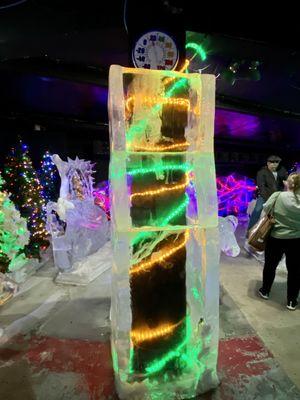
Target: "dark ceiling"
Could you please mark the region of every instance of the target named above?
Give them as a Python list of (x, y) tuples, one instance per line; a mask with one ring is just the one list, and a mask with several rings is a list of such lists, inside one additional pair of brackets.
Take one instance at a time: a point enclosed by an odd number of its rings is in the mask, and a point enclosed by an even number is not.
[[(80, 2), (65, 0), (0, 0), (0, 71), (7, 73), (23, 73), (58, 77), (70, 80), (107, 85), (107, 70), (111, 64), (128, 65), (128, 34), (126, 30), (141, 24), (141, 17), (156, 20), (161, 14), (160, 23), (168, 19), (168, 14), (177, 14), (182, 20), (181, 30), (201, 33), (196, 39), (201, 42), (207, 52), (207, 59), (204, 63), (194, 60), (192, 70), (207, 67), (206, 72), (221, 74), (217, 81), (217, 101), (220, 106), (246, 111), (296, 118), (300, 118), (300, 49), (297, 14), (293, 7), (272, 6), (272, 15), (270, 8), (264, 12), (259, 1), (200, 5), (198, 1), (166, 0), (153, 0), (149, 3), (131, 0), (115, 0), (110, 2), (87, 0)], [(234, 60), (259, 61), (260, 81), (254, 81), (239, 79), (232, 85), (221, 75)]]

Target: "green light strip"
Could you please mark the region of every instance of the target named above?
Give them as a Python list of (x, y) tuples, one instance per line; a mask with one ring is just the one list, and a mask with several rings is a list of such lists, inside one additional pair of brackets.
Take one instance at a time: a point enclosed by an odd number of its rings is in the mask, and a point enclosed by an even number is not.
[(171, 171), (180, 170), (185, 172), (190, 171), (191, 171), (191, 167), (189, 165), (185, 164), (163, 164), (165, 165), (160, 165), (155, 167), (145, 168), (139, 168), (128, 172), (128, 175), (134, 176), (142, 174), (152, 173), (161, 172), (165, 170)]
[[(187, 194), (185, 194), (185, 199), (180, 205), (173, 209), (173, 211), (159, 223), (159, 221), (156, 225), (157, 227), (161, 226), (162, 227), (167, 225), (172, 219), (180, 214), (187, 206), (189, 202), (189, 198)], [(142, 232), (136, 236), (132, 242), (132, 245), (134, 245), (143, 239), (153, 236), (154, 232)]]
[(133, 362), (134, 355), (134, 351), (133, 347), (130, 347), (129, 360), (129, 374), (133, 374), (134, 373)]
[(161, 222), (160, 226), (164, 226), (168, 224), (170, 221), (172, 219), (180, 214), (187, 206), (189, 202), (189, 198), (187, 194), (185, 194), (185, 198), (184, 202), (183, 202), (175, 209)]
[(148, 365), (145, 369), (147, 376), (151, 375), (158, 372), (164, 368), (167, 363), (173, 359), (178, 357), (181, 356), (181, 352), (184, 347), (189, 341), (191, 337), (192, 334), (191, 323), (190, 317), (186, 317), (186, 335), (182, 342), (173, 350), (169, 351), (168, 353), (158, 360), (156, 360), (148, 364)]
[(179, 89), (183, 88), (188, 81), (188, 79), (186, 78), (181, 78), (181, 79), (174, 83), (172, 87), (171, 88), (167, 90), (166, 94), (166, 98), (168, 98), (172, 96), (177, 89)]
[(198, 44), (193, 42), (190, 42), (185, 45), (186, 49), (190, 49), (188, 48), (195, 50), (197, 55), (199, 55), (203, 62), (204, 61), (205, 61), (207, 57), (206, 53), (202, 46)]

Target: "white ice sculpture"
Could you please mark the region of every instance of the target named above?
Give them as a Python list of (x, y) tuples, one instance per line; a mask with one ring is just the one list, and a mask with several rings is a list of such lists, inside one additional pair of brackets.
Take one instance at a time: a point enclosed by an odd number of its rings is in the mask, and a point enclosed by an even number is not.
[(109, 110), (111, 153), (110, 166), (111, 211), (113, 251), (111, 321), (112, 329), (111, 344), (116, 386), (120, 399), (181, 399), (190, 398), (216, 387), (218, 380), (216, 369), (218, 352), (219, 260), (219, 247), (216, 184), (213, 144), (215, 89), (215, 79), (214, 75), (186, 74), (174, 72), (124, 68), (112, 65), (109, 77)]
[(58, 169), (61, 180), (60, 191), (60, 195), (57, 204), (57, 212), (60, 218), (65, 221), (67, 210), (75, 207), (70, 200), (74, 200), (78, 199), (82, 200), (93, 199), (93, 185), (94, 181), (92, 176), (93, 170), (93, 164), (89, 161), (82, 160), (77, 157), (73, 160), (68, 157), (67, 162), (63, 161), (57, 154), (54, 154), (51, 159)]
[(63, 161), (56, 153), (52, 158), (59, 171), (61, 179), (60, 196), (57, 203), (51, 202), (47, 203), (47, 224), (48, 230), (51, 234), (55, 265), (61, 271), (69, 271), (78, 265), (89, 256), (93, 254), (109, 240), (109, 224), (105, 212), (98, 206), (94, 204), (93, 189), (93, 165), (88, 161), (82, 160), (77, 157), (73, 160), (69, 158), (67, 162)]
[(58, 169), (61, 180), (60, 191), (60, 198), (67, 199), (69, 198), (69, 181), (67, 175), (68, 170), (69, 168), (68, 163), (64, 161), (60, 158), (58, 154), (54, 154), (51, 159)]
[(237, 257), (240, 252), (240, 248), (237, 242), (235, 235), (235, 231), (238, 224), (238, 220), (235, 216), (231, 215), (224, 217), (219, 217), (219, 225), (220, 245), (220, 249), (228, 256), (233, 257)]

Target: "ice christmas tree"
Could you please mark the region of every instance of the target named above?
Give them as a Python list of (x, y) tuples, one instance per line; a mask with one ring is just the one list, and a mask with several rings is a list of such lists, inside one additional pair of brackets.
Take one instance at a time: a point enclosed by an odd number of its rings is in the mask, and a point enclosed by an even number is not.
[(29, 232), (28, 232), (26, 219), (21, 217), (19, 211), (17, 211), (7, 192), (2, 191), (2, 186), (4, 182), (0, 174), (0, 272), (5, 272), (19, 268), (27, 261), (24, 252), (24, 247), (29, 243)]
[(47, 202), (52, 201), (56, 201), (58, 196), (57, 182), (58, 178), (58, 172), (56, 167), (52, 160), (50, 152), (46, 151), (44, 155), (41, 163), (41, 167), (39, 171), (39, 177), (41, 184), (43, 187), (43, 195), (46, 201)]
[(28, 249), (30, 255), (38, 257), (39, 255), (40, 247), (48, 244), (47, 238), (47, 232), (45, 228), (45, 223), (43, 217), (45, 202), (43, 195), (43, 189), (41, 185), (28, 153), (28, 147), (20, 141), (17, 146), (12, 149), (11, 153), (8, 157), (4, 168), (3, 177), (6, 182), (5, 189), (11, 194), (10, 197), (20, 212), (21, 216), (26, 218), (28, 228), (30, 232), (30, 243)]

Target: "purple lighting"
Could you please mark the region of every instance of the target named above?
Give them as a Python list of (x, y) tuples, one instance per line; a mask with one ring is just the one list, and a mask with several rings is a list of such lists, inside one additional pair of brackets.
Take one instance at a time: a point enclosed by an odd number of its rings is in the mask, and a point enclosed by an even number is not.
[(215, 128), (215, 132), (217, 136), (226, 133), (226, 136), (239, 137), (245, 137), (243, 138), (251, 137), (259, 135), (261, 128), (261, 123), (260, 118), (256, 116), (220, 109), (216, 109)]

